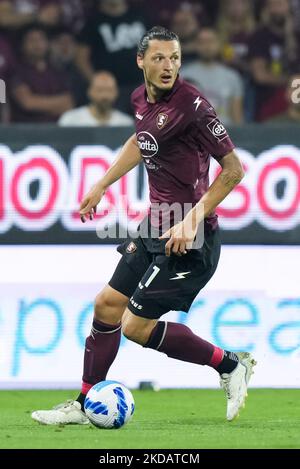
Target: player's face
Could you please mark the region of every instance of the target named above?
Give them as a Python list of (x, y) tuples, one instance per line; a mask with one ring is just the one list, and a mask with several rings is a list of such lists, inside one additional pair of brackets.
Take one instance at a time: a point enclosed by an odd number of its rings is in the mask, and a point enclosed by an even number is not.
[(137, 60), (139, 68), (143, 69), (145, 78), (149, 85), (153, 86), (161, 91), (167, 91), (172, 89), (181, 65), (181, 52), (179, 43), (175, 40), (173, 41), (151, 40), (149, 42), (149, 46), (143, 57), (138, 56)]

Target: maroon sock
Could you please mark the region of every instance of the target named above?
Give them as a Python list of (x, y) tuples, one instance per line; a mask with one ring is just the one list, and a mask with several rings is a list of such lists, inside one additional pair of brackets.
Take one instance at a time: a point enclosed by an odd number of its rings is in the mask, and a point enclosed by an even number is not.
[(185, 325), (176, 323), (159, 321), (153, 330), (149, 339), (145, 347), (154, 349), (164, 353), (170, 357), (183, 361), (203, 365), (207, 365), (216, 368), (219, 366), (223, 359), (223, 355), (224, 351), (196, 335)]
[(82, 385), (82, 394), (86, 395), (90, 388), (95, 384), (106, 379), (107, 373), (117, 354), (119, 348), (121, 335), (121, 325), (109, 325), (95, 319), (94, 318), (90, 336), (87, 337), (85, 344), (83, 380)]

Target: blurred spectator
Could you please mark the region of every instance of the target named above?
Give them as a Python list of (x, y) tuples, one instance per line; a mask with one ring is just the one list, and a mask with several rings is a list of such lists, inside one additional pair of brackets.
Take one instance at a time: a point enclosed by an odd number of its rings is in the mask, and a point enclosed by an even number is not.
[(0, 25), (2, 28), (15, 29), (31, 23), (35, 21), (42, 23), (48, 26), (54, 26), (60, 23), (61, 14), (62, 12), (60, 2), (57, 0), (26, 0), (22, 1), (18, 0), (0, 0)]
[(92, 7), (94, 2), (91, 0), (60, 0), (61, 7), (62, 11), (62, 21), (64, 26), (65, 26), (74, 33), (78, 33), (81, 30), (85, 23), (86, 19), (92, 11)]
[(114, 77), (111, 73), (104, 71), (95, 74), (92, 80), (88, 91), (88, 95), (90, 99), (90, 104), (79, 108), (68, 111), (62, 115), (58, 122), (60, 126), (116, 126), (129, 126), (133, 125), (134, 121), (132, 117), (119, 111), (113, 107), (116, 101), (118, 93), (118, 88), (117, 83)]
[(98, 0), (98, 8), (94, 15), (88, 20), (79, 36), (78, 66), (87, 79), (91, 79), (95, 71), (105, 68), (113, 73), (120, 85), (129, 84), (133, 86), (141, 81), (142, 77), (136, 65), (136, 50), (138, 42), (146, 30), (145, 21), (141, 15), (135, 11), (130, 9), (126, 0)]
[(290, 78), (288, 85), (286, 89), (286, 96), (288, 107), (286, 111), (266, 121), (269, 123), (296, 123), (300, 124), (300, 73), (292, 75)]
[(137, 44), (147, 28), (145, 16), (137, 11), (130, 8), (127, 0), (97, 0), (97, 9), (93, 15), (88, 20), (79, 36), (79, 46), (78, 50), (77, 63), (80, 70), (85, 77), (90, 80), (95, 72), (99, 70), (105, 69), (111, 72), (116, 78), (120, 88), (120, 95), (118, 101), (119, 108), (126, 112), (131, 112), (130, 96), (135, 87), (141, 83), (142, 79), (142, 75), (136, 64), (136, 56)]
[(215, 30), (208, 28), (203, 28), (198, 35), (198, 48), (199, 60), (182, 67), (181, 74), (184, 78), (196, 85), (199, 89), (207, 98), (214, 107), (223, 123), (227, 125), (234, 124), (240, 124), (243, 120), (243, 86), (242, 81), (238, 73), (220, 62), (220, 42)]
[(223, 60), (230, 66), (235, 68), (244, 75), (249, 70), (248, 63), (248, 58), (249, 40), (255, 28), (255, 19), (253, 9), (253, 4), (251, 0), (228, 0), (222, 3), (221, 10), (218, 22), (218, 30), (220, 39), (222, 43), (223, 53)]
[(63, 72), (57, 70), (48, 63), (49, 41), (46, 33), (42, 27), (37, 25), (30, 25), (23, 33), (21, 38), (22, 50), (22, 60), (13, 78), (11, 87), (13, 118), (14, 122), (47, 122), (56, 121), (59, 116), (67, 110), (73, 107), (73, 101), (69, 90), (67, 78)]
[(12, 48), (11, 48), (10, 44), (4, 37), (0, 35), (0, 78), (6, 81), (8, 81), (12, 74), (15, 66), (15, 59)]
[(209, 18), (209, 23), (206, 24), (215, 25), (217, 21), (220, 9), (220, 5), (225, 1), (219, 0), (200, 0), (200, 2), (203, 6), (204, 7), (206, 12), (207, 18)]
[(88, 83), (79, 70), (76, 63), (77, 42), (73, 34), (68, 29), (60, 28), (53, 32), (50, 42), (50, 62), (56, 69), (64, 72), (68, 78), (72, 95), (76, 106), (80, 106), (87, 103), (87, 93)]
[(299, 33), (300, 33), (300, 0), (290, 0), (290, 4), (291, 6), (293, 19), (296, 31)]
[(188, 62), (197, 58), (197, 37), (199, 30), (199, 24), (197, 18), (193, 12), (192, 7), (188, 8), (180, 8), (174, 12), (170, 25), (170, 29), (175, 32), (179, 36), (181, 44), (182, 54), (182, 58), (184, 63)]
[(74, 32), (78, 32), (84, 23), (85, 17), (90, 9), (90, 2), (81, 0), (0, 0), (0, 27), (7, 29), (15, 29), (24, 26), (33, 22), (37, 22), (49, 27), (63, 25), (69, 28)]
[[(151, 25), (157, 24), (171, 28), (170, 20), (174, 12), (179, 9), (184, 10), (192, 10), (198, 22), (202, 25), (210, 25), (214, 24), (218, 13), (219, 0), (153, 0), (149, 1), (145, 0), (143, 8)], [(139, 0), (136, 1), (138, 4)]]
[(250, 66), (252, 78), (256, 88), (256, 120), (262, 121), (282, 112), (286, 109), (285, 88), (287, 80), (287, 75), (293, 70), (298, 58), (298, 41), (293, 26), (293, 21), (289, 1), (287, 0), (266, 0), (266, 4), (263, 14), (263, 26), (258, 29), (253, 35), (250, 42), (249, 51)]
[[(6, 41), (4, 37), (0, 36), (0, 79), (5, 82), (6, 91), (8, 89), (8, 85), (15, 66), (15, 58), (10, 44)], [(0, 123), (8, 123), (10, 119), (10, 110), (9, 106), (7, 92), (6, 95), (6, 103), (0, 103)]]

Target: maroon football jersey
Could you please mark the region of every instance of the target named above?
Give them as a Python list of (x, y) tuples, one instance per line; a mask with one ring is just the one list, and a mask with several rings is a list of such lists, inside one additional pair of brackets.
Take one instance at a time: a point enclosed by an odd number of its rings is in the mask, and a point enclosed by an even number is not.
[[(140, 86), (133, 92), (131, 97), (134, 110), (137, 140), (149, 178), (151, 209), (151, 223), (155, 225), (152, 215), (155, 207), (162, 203), (172, 204), (176, 203), (195, 205), (207, 190), (209, 186), (209, 171), (210, 155), (219, 160), (233, 150), (234, 146), (225, 129), (217, 117), (214, 109), (197, 88), (178, 77), (172, 89), (157, 102), (152, 104), (148, 101), (145, 85)], [(211, 214), (206, 221), (213, 230), (217, 225), (217, 214)], [(161, 226), (161, 215), (158, 222)]]

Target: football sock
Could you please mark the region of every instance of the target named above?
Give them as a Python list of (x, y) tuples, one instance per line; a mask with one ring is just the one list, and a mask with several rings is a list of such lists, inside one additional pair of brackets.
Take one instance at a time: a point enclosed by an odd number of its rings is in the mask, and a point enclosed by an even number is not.
[(94, 318), (90, 335), (87, 338), (85, 343), (84, 366), (81, 392), (77, 399), (83, 407), (85, 396), (91, 387), (95, 384), (106, 379), (107, 373), (117, 354), (119, 348), (121, 336), (121, 324), (117, 325), (109, 325), (95, 319)]
[(84, 403), (86, 396), (86, 394), (80, 393), (76, 400), (81, 404), (82, 411), (84, 408)]
[(159, 321), (153, 330), (148, 341), (144, 347), (154, 349), (164, 353), (170, 357), (183, 361), (203, 365), (207, 365), (212, 367), (220, 373), (230, 373), (237, 365), (237, 361), (226, 355), (223, 350), (206, 341), (200, 337), (196, 335), (185, 325), (176, 323)]
[(238, 356), (234, 353), (229, 351), (224, 350), (224, 354), (221, 363), (217, 366), (214, 368), (221, 374), (225, 373), (227, 374), (231, 373), (236, 367), (239, 361), (239, 360)]
[(155, 349), (168, 355), (169, 357), (188, 362), (204, 365), (209, 364), (214, 354), (214, 346), (196, 335), (185, 325), (176, 323), (159, 321), (153, 330), (148, 341), (145, 345), (145, 347)]

